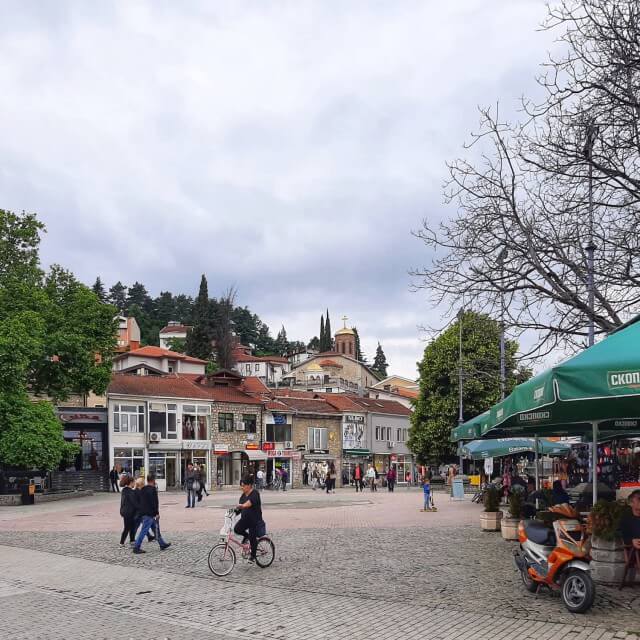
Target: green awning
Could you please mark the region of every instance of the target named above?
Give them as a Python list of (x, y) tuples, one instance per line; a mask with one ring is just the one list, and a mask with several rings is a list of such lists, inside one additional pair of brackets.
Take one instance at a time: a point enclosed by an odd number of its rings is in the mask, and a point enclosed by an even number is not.
[(478, 438), (482, 435), (482, 428), (483, 424), (488, 422), (490, 415), (489, 410), (478, 416), (459, 425), (451, 430), (450, 439), (451, 442), (456, 442), (464, 440), (472, 440)]
[[(499, 439), (475, 440), (467, 443), (460, 447), (459, 453), (465, 457), (477, 460), (494, 457), (502, 457), (535, 452), (535, 438), (497, 438)], [(570, 450), (570, 445), (560, 442), (556, 442), (542, 438), (538, 438), (538, 455), (566, 455)]]
[(510, 396), (490, 409), (489, 418), (482, 427), (480, 435), (491, 437), (502, 435), (534, 434), (543, 435), (580, 435), (591, 431), (592, 423), (597, 422), (600, 429), (614, 432), (637, 431), (640, 418), (640, 326), (639, 317), (592, 347), (516, 387)]

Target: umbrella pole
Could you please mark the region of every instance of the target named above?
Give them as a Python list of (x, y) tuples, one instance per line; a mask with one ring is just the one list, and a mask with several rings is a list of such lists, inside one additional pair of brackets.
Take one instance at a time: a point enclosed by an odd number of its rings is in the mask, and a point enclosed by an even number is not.
[(540, 481), (539, 466), (538, 443), (538, 438), (537, 433), (534, 437), (534, 446), (535, 468), (535, 481), (536, 491), (540, 491)]
[(597, 502), (598, 498), (598, 490), (597, 485), (598, 481), (597, 466), (597, 451), (598, 429), (598, 423), (594, 421), (592, 424), (592, 474), (593, 496), (592, 498), (594, 506)]

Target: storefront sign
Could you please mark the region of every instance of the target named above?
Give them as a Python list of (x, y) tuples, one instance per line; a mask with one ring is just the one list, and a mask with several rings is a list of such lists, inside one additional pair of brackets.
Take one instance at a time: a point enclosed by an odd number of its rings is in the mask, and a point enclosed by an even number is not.
[[(207, 440), (183, 440), (182, 445), (182, 450), (203, 450), (211, 448), (211, 442)], [(218, 445), (214, 445), (217, 447)], [(227, 448), (228, 451), (228, 445)]]
[(258, 443), (246, 443), (245, 448), (247, 450), (259, 450), (259, 446)]
[(58, 410), (58, 416), (61, 421), (65, 423), (92, 423), (103, 424), (107, 423), (107, 415), (106, 411), (94, 411), (82, 409), (81, 410), (75, 409), (70, 409), (66, 410)]
[(274, 424), (278, 425), (282, 425), (287, 424), (287, 416), (284, 414), (279, 414), (275, 413), (273, 414)]
[(267, 450), (267, 454), (269, 458), (287, 458), (296, 460), (300, 460), (302, 456), (300, 452), (292, 450), (278, 449)]
[(347, 423), (364, 423), (364, 416), (360, 415), (345, 415), (344, 418), (344, 422)]
[(366, 449), (366, 443), (364, 417), (362, 416), (345, 415), (342, 427), (342, 433), (343, 449)]
[(275, 443), (273, 442), (264, 442), (262, 445), (262, 449), (265, 451), (275, 450)]
[(307, 450), (307, 445), (305, 444), (299, 444), (301, 445), (297, 445), (296, 448), (297, 450), (303, 452)]
[(213, 445), (214, 453), (219, 454), (224, 454), (229, 453), (229, 445), (227, 444), (215, 444)]
[(309, 453), (314, 454), (327, 455), (329, 452), (329, 450), (327, 449), (310, 449)]

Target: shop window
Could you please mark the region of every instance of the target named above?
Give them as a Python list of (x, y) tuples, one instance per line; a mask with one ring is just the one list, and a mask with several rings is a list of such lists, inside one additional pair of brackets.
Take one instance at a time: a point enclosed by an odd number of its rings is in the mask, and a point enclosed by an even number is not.
[(232, 432), (234, 424), (233, 413), (218, 413), (218, 428), (219, 432)]
[(149, 426), (150, 432), (160, 433), (160, 439), (177, 439), (177, 404), (154, 403), (150, 403), (149, 420)]
[(308, 444), (309, 450), (324, 450), (328, 449), (328, 432), (327, 428), (309, 427), (308, 430)]
[(114, 464), (118, 470), (128, 473), (135, 477), (138, 475), (144, 464), (144, 449), (124, 448), (116, 448), (114, 451)]
[(242, 420), (245, 426), (245, 432), (254, 434), (257, 433), (257, 416), (254, 414), (242, 414)]
[(292, 440), (291, 424), (267, 424), (266, 426), (267, 436), (266, 441), (273, 442), (283, 442)]
[(210, 405), (183, 405), (182, 424), (182, 436), (183, 440), (208, 440), (208, 424), (210, 413)]
[(133, 405), (115, 404), (113, 416), (113, 431), (125, 433), (138, 433), (144, 432), (144, 406)]

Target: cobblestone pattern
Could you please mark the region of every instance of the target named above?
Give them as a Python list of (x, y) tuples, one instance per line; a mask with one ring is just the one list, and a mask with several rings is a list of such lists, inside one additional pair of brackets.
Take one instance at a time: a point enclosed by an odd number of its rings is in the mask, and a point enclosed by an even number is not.
[[(0, 533), (0, 543), (89, 559), (130, 568), (150, 569), (160, 576), (169, 575), (207, 580), (198, 588), (215, 591), (233, 585), (238, 588), (247, 586), (260, 597), (268, 592), (271, 599), (288, 602), (297, 595), (304, 599), (300, 604), (315, 610), (327, 598), (339, 598), (326, 612), (330, 619), (352, 599), (368, 603), (366, 609), (372, 616), (384, 611), (386, 616), (406, 606), (411, 607), (412, 625), (418, 620), (433, 623), (443, 611), (481, 621), (488, 615), (511, 621), (519, 632), (542, 625), (563, 625), (570, 629), (593, 632), (593, 638), (604, 637), (604, 632), (640, 632), (640, 589), (626, 589), (620, 592), (599, 586), (597, 600), (592, 611), (582, 616), (568, 614), (557, 594), (530, 595), (523, 589), (510, 557), (510, 545), (494, 534), (479, 535), (476, 527), (454, 527), (386, 529), (303, 530), (278, 531), (274, 537), (277, 550), (277, 561), (267, 571), (252, 571), (241, 565), (225, 580), (212, 577), (206, 565), (206, 554), (217, 538), (217, 534), (193, 533), (171, 534), (173, 547), (162, 555), (154, 544), (145, 556), (132, 556), (128, 549), (119, 549), (114, 534)], [(356, 611), (348, 613), (361, 621), (364, 629), (373, 628)], [(483, 638), (474, 633), (467, 637)], [(277, 595), (270, 592), (277, 585)]]

